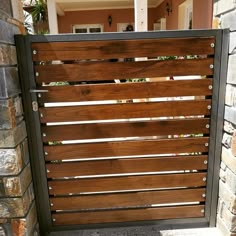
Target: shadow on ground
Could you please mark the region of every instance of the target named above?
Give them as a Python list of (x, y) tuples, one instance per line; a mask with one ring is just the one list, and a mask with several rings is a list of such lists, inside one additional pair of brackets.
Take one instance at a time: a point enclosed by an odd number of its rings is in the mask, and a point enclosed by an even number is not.
[(155, 226), (150, 226), (130, 227), (110, 228), (103, 229), (85, 230), (74, 231), (68, 232), (55, 232), (50, 234), (50, 236), (160, 236), (160, 230), (166, 229), (170, 229), (170, 226), (169, 228), (157, 226), (153, 225)]

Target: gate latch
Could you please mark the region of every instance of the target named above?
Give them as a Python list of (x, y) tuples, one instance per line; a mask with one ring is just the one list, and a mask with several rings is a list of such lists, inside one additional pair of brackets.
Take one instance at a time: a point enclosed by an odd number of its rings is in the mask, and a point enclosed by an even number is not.
[(32, 104), (32, 110), (36, 112), (37, 110), (38, 112), (38, 103), (35, 101), (33, 101)]

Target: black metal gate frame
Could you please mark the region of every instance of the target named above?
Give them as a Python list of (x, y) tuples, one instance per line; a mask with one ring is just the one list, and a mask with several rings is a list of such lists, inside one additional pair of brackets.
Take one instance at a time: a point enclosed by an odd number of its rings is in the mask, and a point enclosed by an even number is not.
[[(147, 32), (106, 33), (98, 34), (82, 34), (78, 35), (74, 34), (50, 35), (29, 35), (25, 36), (19, 35), (15, 35), (17, 50), (19, 73), (21, 82), (24, 110), (28, 135), (30, 154), (31, 167), (32, 171), (38, 217), (40, 227), (41, 235), (48, 235), (54, 231), (80, 229), (113, 227), (120, 226), (132, 226), (153, 224), (158, 225), (167, 225), (173, 228), (209, 227), (214, 227), (216, 223), (216, 218), (218, 198), (218, 192), (219, 176), (221, 156), (221, 143), (223, 134), (224, 104), (225, 97), (228, 56), (229, 30), (225, 29), (223, 30), (199, 30), (177, 31)], [(53, 226), (51, 216), (47, 181), (43, 147), (41, 136), (39, 113), (32, 110), (32, 103), (37, 100), (36, 93), (30, 93), (30, 90), (36, 89), (34, 70), (32, 56), (31, 43), (41, 42), (65, 42), (104, 40), (120, 40), (143, 39), (170, 38), (184, 38), (187, 37), (215, 37), (215, 43), (214, 73), (212, 103), (210, 131), (210, 136), (207, 178), (207, 188), (205, 212), (205, 217), (201, 218), (176, 219), (152, 221), (133, 222), (123, 223), (83, 225), (79, 226)]]

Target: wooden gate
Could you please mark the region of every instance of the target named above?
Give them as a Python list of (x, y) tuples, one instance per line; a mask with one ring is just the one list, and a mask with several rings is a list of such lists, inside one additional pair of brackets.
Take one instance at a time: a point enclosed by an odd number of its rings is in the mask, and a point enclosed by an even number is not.
[(57, 230), (109, 223), (155, 221), (162, 223), (200, 226), (215, 225), (220, 154), (220, 142), (222, 135), (227, 46), (227, 32), (219, 30), (206, 31), (158, 32), (136, 33), (46, 36), (17, 36), (18, 58), (20, 62), (20, 70), (30, 143), (32, 168), (41, 230), (45, 233)]

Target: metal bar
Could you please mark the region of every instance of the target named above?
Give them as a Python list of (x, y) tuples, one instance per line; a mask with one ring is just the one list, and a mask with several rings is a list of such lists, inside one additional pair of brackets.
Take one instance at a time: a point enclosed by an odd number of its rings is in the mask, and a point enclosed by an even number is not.
[(147, 226), (151, 226), (149, 225), (164, 227), (162, 228), (177, 229), (186, 228), (209, 227), (209, 222), (204, 219), (206, 218), (189, 218), (187, 219), (172, 219), (168, 220), (148, 221), (139, 221), (133, 222), (115, 223), (97, 224), (69, 226), (62, 226), (52, 227), (52, 231), (50, 232), (65, 231), (75, 230), (92, 229), (97, 229), (118, 227)]
[(30, 158), (33, 180), (35, 195), (36, 204), (38, 211), (37, 211), (41, 234), (46, 235), (51, 225), (51, 217), (47, 184), (46, 173), (41, 135), (39, 113), (32, 110), (32, 102), (37, 101), (36, 94), (32, 94), (27, 92), (36, 87), (34, 79), (34, 75), (32, 59), (31, 52), (30, 42), (28, 37), (20, 36), (15, 36), (16, 41), (17, 53), (19, 65), (19, 72), (22, 90), (23, 101), (24, 105), (24, 111), (27, 129), (29, 146)]
[(226, 81), (227, 55), (227, 35), (226, 31), (219, 30), (216, 36), (215, 50), (214, 67), (213, 88), (212, 101), (212, 105), (210, 131), (209, 155), (208, 158), (208, 169), (207, 188), (205, 214), (206, 218), (210, 221), (210, 226), (215, 226), (216, 222), (216, 216), (218, 195), (219, 173), (220, 168), (221, 152), (221, 143), (223, 135), (224, 104)]
[(186, 30), (182, 31), (166, 31), (156, 32), (158, 31), (152, 32), (130, 32), (114, 33), (110, 33), (88, 34), (78, 34), (44, 35), (31, 35), (25, 36), (29, 38), (32, 43), (41, 42), (62, 42), (67, 41), (67, 42), (95, 40), (116, 40), (141, 39), (164, 38), (172, 38), (195, 37), (205, 37), (216, 36), (219, 30)]
[(210, 125), (210, 136), (209, 143), (208, 162), (207, 179), (206, 198), (205, 215), (206, 219), (210, 220), (211, 216), (211, 204), (213, 180), (214, 171), (215, 155), (215, 148), (216, 142), (215, 144), (216, 139), (217, 121), (218, 102), (219, 80), (220, 80), (218, 68), (219, 68), (220, 59), (221, 47), (221, 31), (218, 31), (218, 33), (215, 38), (215, 47), (214, 62), (214, 66), (213, 87), (212, 102), (211, 106)]
[[(222, 34), (219, 37), (221, 38), (216, 46), (216, 50), (219, 51), (219, 57), (215, 58), (216, 62), (216, 69), (217, 69), (215, 77), (218, 79), (217, 84), (218, 90), (214, 92), (214, 87), (213, 90), (213, 96), (212, 101), (217, 102), (217, 106), (216, 126), (216, 130), (214, 154), (214, 163), (213, 170), (214, 170), (212, 178), (213, 178), (212, 185), (210, 204), (210, 226), (214, 227), (216, 224), (217, 207), (218, 201), (219, 179), (220, 167), (222, 148), (222, 144), (221, 144), (223, 136), (224, 119), (225, 97), (226, 90), (227, 72), (228, 59), (229, 37), (229, 29), (225, 29), (219, 32)], [(216, 95), (219, 98), (215, 101), (214, 101)]]

